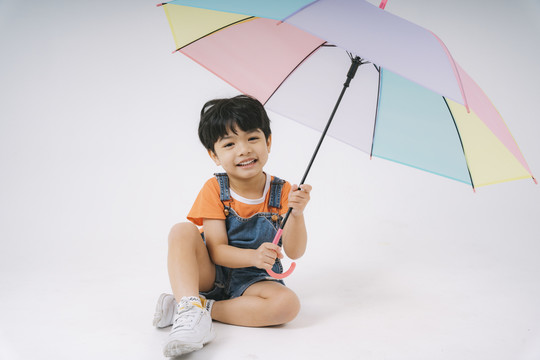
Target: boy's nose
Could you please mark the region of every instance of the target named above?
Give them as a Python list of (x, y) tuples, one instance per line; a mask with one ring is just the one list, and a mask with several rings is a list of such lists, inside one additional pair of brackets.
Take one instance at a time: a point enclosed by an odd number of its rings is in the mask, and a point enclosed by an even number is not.
[(240, 155), (245, 155), (250, 153), (251, 152), (251, 148), (249, 144), (250, 143), (240, 143), (239, 146), (239, 151)]

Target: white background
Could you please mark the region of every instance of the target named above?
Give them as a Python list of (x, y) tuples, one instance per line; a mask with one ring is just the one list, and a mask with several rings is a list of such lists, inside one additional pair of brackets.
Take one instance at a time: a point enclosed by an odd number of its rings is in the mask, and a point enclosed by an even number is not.
[[(216, 170), (196, 136), (199, 109), (207, 99), (238, 93), (179, 53), (171, 55), (174, 45), (164, 12), (151, 1), (0, 0), (0, 359), (159, 359), (167, 330), (155, 330), (150, 324), (158, 295), (169, 290), (165, 261), (167, 232), (174, 223), (183, 221), (201, 185)], [(202, 350), (185, 357), (192, 359), (305, 359), (337, 357), (356, 359), (534, 360), (540, 358), (540, 190), (530, 179), (481, 188), (475, 193), (463, 184), (375, 158), (327, 138), (307, 182), (313, 184), (312, 200), (306, 213), (310, 237), (308, 250), (288, 283), (301, 297), (303, 308), (297, 319), (284, 327), (253, 329), (216, 324), (218, 338)], [(455, 58), (486, 92), (506, 121), (534, 173), (540, 173), (539, 116), (540, 3), (536, 0), (503, 1), (390, 0), (386, 10), (426, 27), (443, 39)], [(270, 112), (275, 137), (267, 171), (293, 182), (299, 181), (319, 134)]]

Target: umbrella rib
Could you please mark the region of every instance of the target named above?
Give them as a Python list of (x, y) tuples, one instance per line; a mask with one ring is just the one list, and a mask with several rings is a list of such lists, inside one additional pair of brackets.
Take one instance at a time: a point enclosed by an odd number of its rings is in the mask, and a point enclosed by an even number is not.
[(327, 43), (325, 42), (324, 42), (313, 50), (300, 61), (287, 75), (268, 97), (265, 101), (263, 105), (265, 105), (277, 91), (290, 76), (303, 62), (319, 49)]
[(372, 139), (370, 155), (370, 160), (371, 158), (372, 160), (375, 135), (376, 128), (378, 115), (379, 105), (380, 96), (381, 84), (381, 73), (380, 68), (379, 68), (374, 64), (373, 64), (377, 70), (379, 74), (378, 88), (377, 93), (377, 106), (376, 106), (374, 122)]
[(470, 170), (465, 150), (461, 136), (456, 122), (453, 114), (445, 97), (444, 96), (442, 97), (448, 109), (450, 115), (454, 124), (460, 143), (463, 153), (469, 176), (473, 190), (474, 192), (475, 188), (475, 187), (473, 179)]
[(242, 22), (256, 18), (253, 16), (249, 16), (247, 17), (239, 20), (226, 25), (212, 31), (178, 48), (173, 52), (175, 52), (179, 51), (184, 48), (206, 37), (224, 29)]

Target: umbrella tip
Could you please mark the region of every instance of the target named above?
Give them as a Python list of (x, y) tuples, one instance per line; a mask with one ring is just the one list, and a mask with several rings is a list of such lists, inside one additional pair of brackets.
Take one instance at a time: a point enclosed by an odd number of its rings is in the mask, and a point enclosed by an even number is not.
[(384, 10), (388, 0), (382, 0), (379, 6), (379, 8), (383, 9)]
[(166, 4), (167, 3), (160, 3), (156, 4), (156, 7), (160, 7)]
[(536, 185), (538, 185), (538, 182), (534, 176), (532, 176), (532, 178)]

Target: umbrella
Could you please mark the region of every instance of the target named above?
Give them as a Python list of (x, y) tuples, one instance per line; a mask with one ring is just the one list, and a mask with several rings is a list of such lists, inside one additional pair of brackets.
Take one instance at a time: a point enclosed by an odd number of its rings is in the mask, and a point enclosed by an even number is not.
[[(442, 41), (430, 31), (383, 10), (387, 1), (382, 2), (379, 8), (363, 0), (236, 0), (232, 1), (204, 0), (176, 0), (163, 4), (178, 50), (244, 93), (255, 97), (271, 110), (322, 132), (322, 136), (308, 165), (300, 184), (304, 182), (326, 133), (371, 155), (407, 165), (476, 187), (531, 177), (536, 182), (518, 146), (500, 115), (481, 89), (454, 59)], [(349, 90), (350, 82), (355, 76), (359, 78)], [(280, 227), (287, 222), (287, 214)]]

